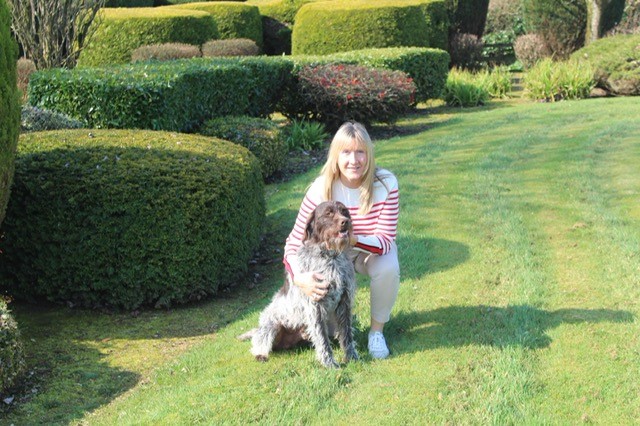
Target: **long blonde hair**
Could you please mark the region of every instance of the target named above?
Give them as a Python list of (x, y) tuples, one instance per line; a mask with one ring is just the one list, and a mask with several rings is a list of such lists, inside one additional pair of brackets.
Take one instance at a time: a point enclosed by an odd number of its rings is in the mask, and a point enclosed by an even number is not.
[(346, 122), (339, 129), (334, 136), (329, 149), (327, 161), (322, 169), (321, 174), (324, 178), (324, 200), (330, 200), (332, 196), (332, 187), (334, 182), (340, 178), (340, 172), (338, 164), (339, 155), (345, 147), (351, 144), (355, 141), (358, 149), (361, 149), (365, 151), (367, 159), (360, 188), (360, 205), (358, 213), (362, 215), (367, 214), (371, 209), (373, 202), (373, 186), (376, 179), (376, 168), (375, 164), (373, 144), (368, 133), (362, 124), (355, 122)]

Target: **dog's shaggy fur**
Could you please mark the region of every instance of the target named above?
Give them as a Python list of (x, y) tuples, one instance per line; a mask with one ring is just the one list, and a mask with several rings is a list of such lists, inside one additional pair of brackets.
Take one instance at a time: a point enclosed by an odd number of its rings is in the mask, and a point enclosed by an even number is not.
[(272, 349), (286, 349), (294, 346), (302, 341), (310, 341), (315, 348), (318, 360), (326, 367), (335, 368), (339, 366), (334, 358), (330, 343), (330, 336), (337, 337), (347, 362), (358, 358), (353, 336), (352, 321), (352, 305), (355, 293), (355, 273), (353, 264), (346, 255), (352, 233), (352, 225), (348, 209), (342, 203), (330, 201), (319, 204), (308, 220), (302, 246), (298, 252), (298, 260), (301, 272), (317, 272), (323, 275), (329, 286), (326, 296), (319, 301), (314, 301), (305, 294), (287, 278), (284, 285), (275, 295), (272, 301), (261, 314), (258, 329), (245, 334), (245, 338), (252, 334), (252, 353), (259, 361), (266, 361)]

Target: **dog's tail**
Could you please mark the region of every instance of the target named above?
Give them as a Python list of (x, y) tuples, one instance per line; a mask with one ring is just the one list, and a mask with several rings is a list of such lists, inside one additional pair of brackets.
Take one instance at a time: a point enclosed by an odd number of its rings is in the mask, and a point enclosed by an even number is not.
[(256, 328), (249, 330), (249, 331), (238, 336), (237, 337), (238, 340), (245, 341), (251, 340), (255, 333), (257, 332), (258, 328)]

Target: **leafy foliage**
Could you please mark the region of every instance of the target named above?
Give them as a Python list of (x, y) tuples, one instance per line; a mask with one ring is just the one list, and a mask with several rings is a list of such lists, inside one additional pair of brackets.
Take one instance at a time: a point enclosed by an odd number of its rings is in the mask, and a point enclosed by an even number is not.
[(233, 56), (255, 56), (260, 54), (260, 48), (253, 40), (247, 39), (227, 39), (223, 40), (211, 40), (205, 43), (202, 47), (202, 55), (205, 57)]
[(286, 140), (289, 151), (307, 151), (321, 149), (329, 136), (322, 123), (304, 120), (294, 120), (287, 126), (286, 133)]
[(471, 70), (480, 68), (482, 66), (483, 54), (483, 42), (477, 35), (462, 33), (457, 33), (450, 40), (450, 45), (449, 52), (451, 56), (451, 65), (460, 68), (469, 69)]
[(555, 62), (548, 58), (539, 62), (532, 68), (528, 72), (524, 80), (524, 87), (527, 96), (533, 99), (549, 101), (554, 101), (570, 99), (578, 99), (587, 98), (595, 84), (593, 69), (590, 64), (580, 61), (572, 60), (560, 62)]
[(323, 122), (330, 127), (335, 127), (348, 120), (354, 120), (362, 123), (381, 122), (392, 122), (399, 116), (410, 111), (415, 104), (416, 86), (408, 75), (400, 71), (392, 71), (352, 65), (330, 65), (304, 66), (298, 74), (298, 95), (300, 104), (294, 106), (294, 110), (286, 112), (293, 117), (298, 116)]
[(164, 307), (204, 297), (231, 283), (246, 271), (249, 259), (258, 242), (264, 217), (263, 183), (258, 162), (248, 150), (238, 145), (201, 136), (161, 132), (105, 130), (68, 130), (22, 134), (17, 160), (15, 185), (4, 228), (5, 237), (2, 246), (4, 260), (0, 265), (0, 276), (4, 287), (20, 298), (40, 298), (90, 307), (108, 306), (129, 309), (145, 305)]
[(26, 366), (24, 358), (24, 352), (19, 330), (16, 322), (8, 308), (6, 300), (0, 296), (0, 394), (4, 393), (5, 390), (14, 384), (24, 371)]
[(146, 45), (137, 48), (132, 52), (131, 59), (132, 62), (151, 60), (171, 60), (197, 57), (202, 56), (200, 49), (198, 46), (181, 43), (165, 43), (163, 44)]
[(260, 162), (263, 178), (267, 179), (280, 170), (285, 164), (288, 150), (286, 142), (279, 126), (275, 123), (267, 119), (242, 116), (229, 116), (216, 118), (207, 121), (199, 131), (200, 134), (221, 138), (239, 144), (247, 148), (257, 157)]
[(545, 42), (543, 37), (535, 33), (520, 35), (515, 41), (514, 46), (514, 50), (516, 57), (522, 64), (524, 68), (529, 68), (535, 65), (538, 61), (551, 56), (551, 52)]
[(618, 95), (640, 95), (640, 34), (634, 35), (618, 35), (596, 40), (572, 55), (572, 59), (590, 64), (594, 68), (596, 85)]
[(29, 132), (50, 130), (83, 128), (85, 125), (82, 121), (71, 118), (66, 115), (56, 112), (27, 105), (22, 106), (21, 119), (21, 132)]
[(486, 88), (483, 80), (478, 78), (471, 72), (454, 68), (450, 71), (443, 95), (446, 104), (450, 106), (467, 107), (473, 107), (483, 105), (489, 100), (490, 96), (489, 90)]
[(362, 0), (337, 0), (339, 1), (311, 3), (304, 5), (296, 16), (292, 38), (292, 51), (293, 55), (306, 54), (326, 54), (370, 48), (378, 48), (408, 46), (446, 48), (448, 23), (447, 12), (443, 2), (436, 0), (415, 0), (400, 2), (389, 0), (373, 2)]

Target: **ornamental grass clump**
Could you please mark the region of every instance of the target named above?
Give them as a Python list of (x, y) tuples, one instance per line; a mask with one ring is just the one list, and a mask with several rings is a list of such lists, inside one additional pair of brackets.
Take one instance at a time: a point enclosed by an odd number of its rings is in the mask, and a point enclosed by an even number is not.
[(490, 93), (483, 78), (476, 75), (470, 72), (454, 68), (450, 71), (443, 94), (443, 98), (448, 106), (467, 107), (471, 107), (484, 105), (491, 97)]
[(532, 99), (551, 102), (566, 99), (580, 99), (589, 97), (591, 91), (595, 85), (594, 71), (590, 64), (573, 60), (562, 62), (555, 62), (550, 59), (545, 59), (529, 70), (524, 79), (524, 86), (526, 95)]
[(306, 118), (321, 122), (333, 128), (348, 120), (354, 120), (362, 123), (381, 122), (389, 123), (395, 121), (398, 117), (411, 111), (415, 104), (416, 86), (411, 78), (403, 72), (352, 65), (330, 64), (315, 66), (306, 66), (301, 69), (298, 75), (297, 95), (300, 103), (294, 106), (295, 110), (293, 116), (299, 118)]

